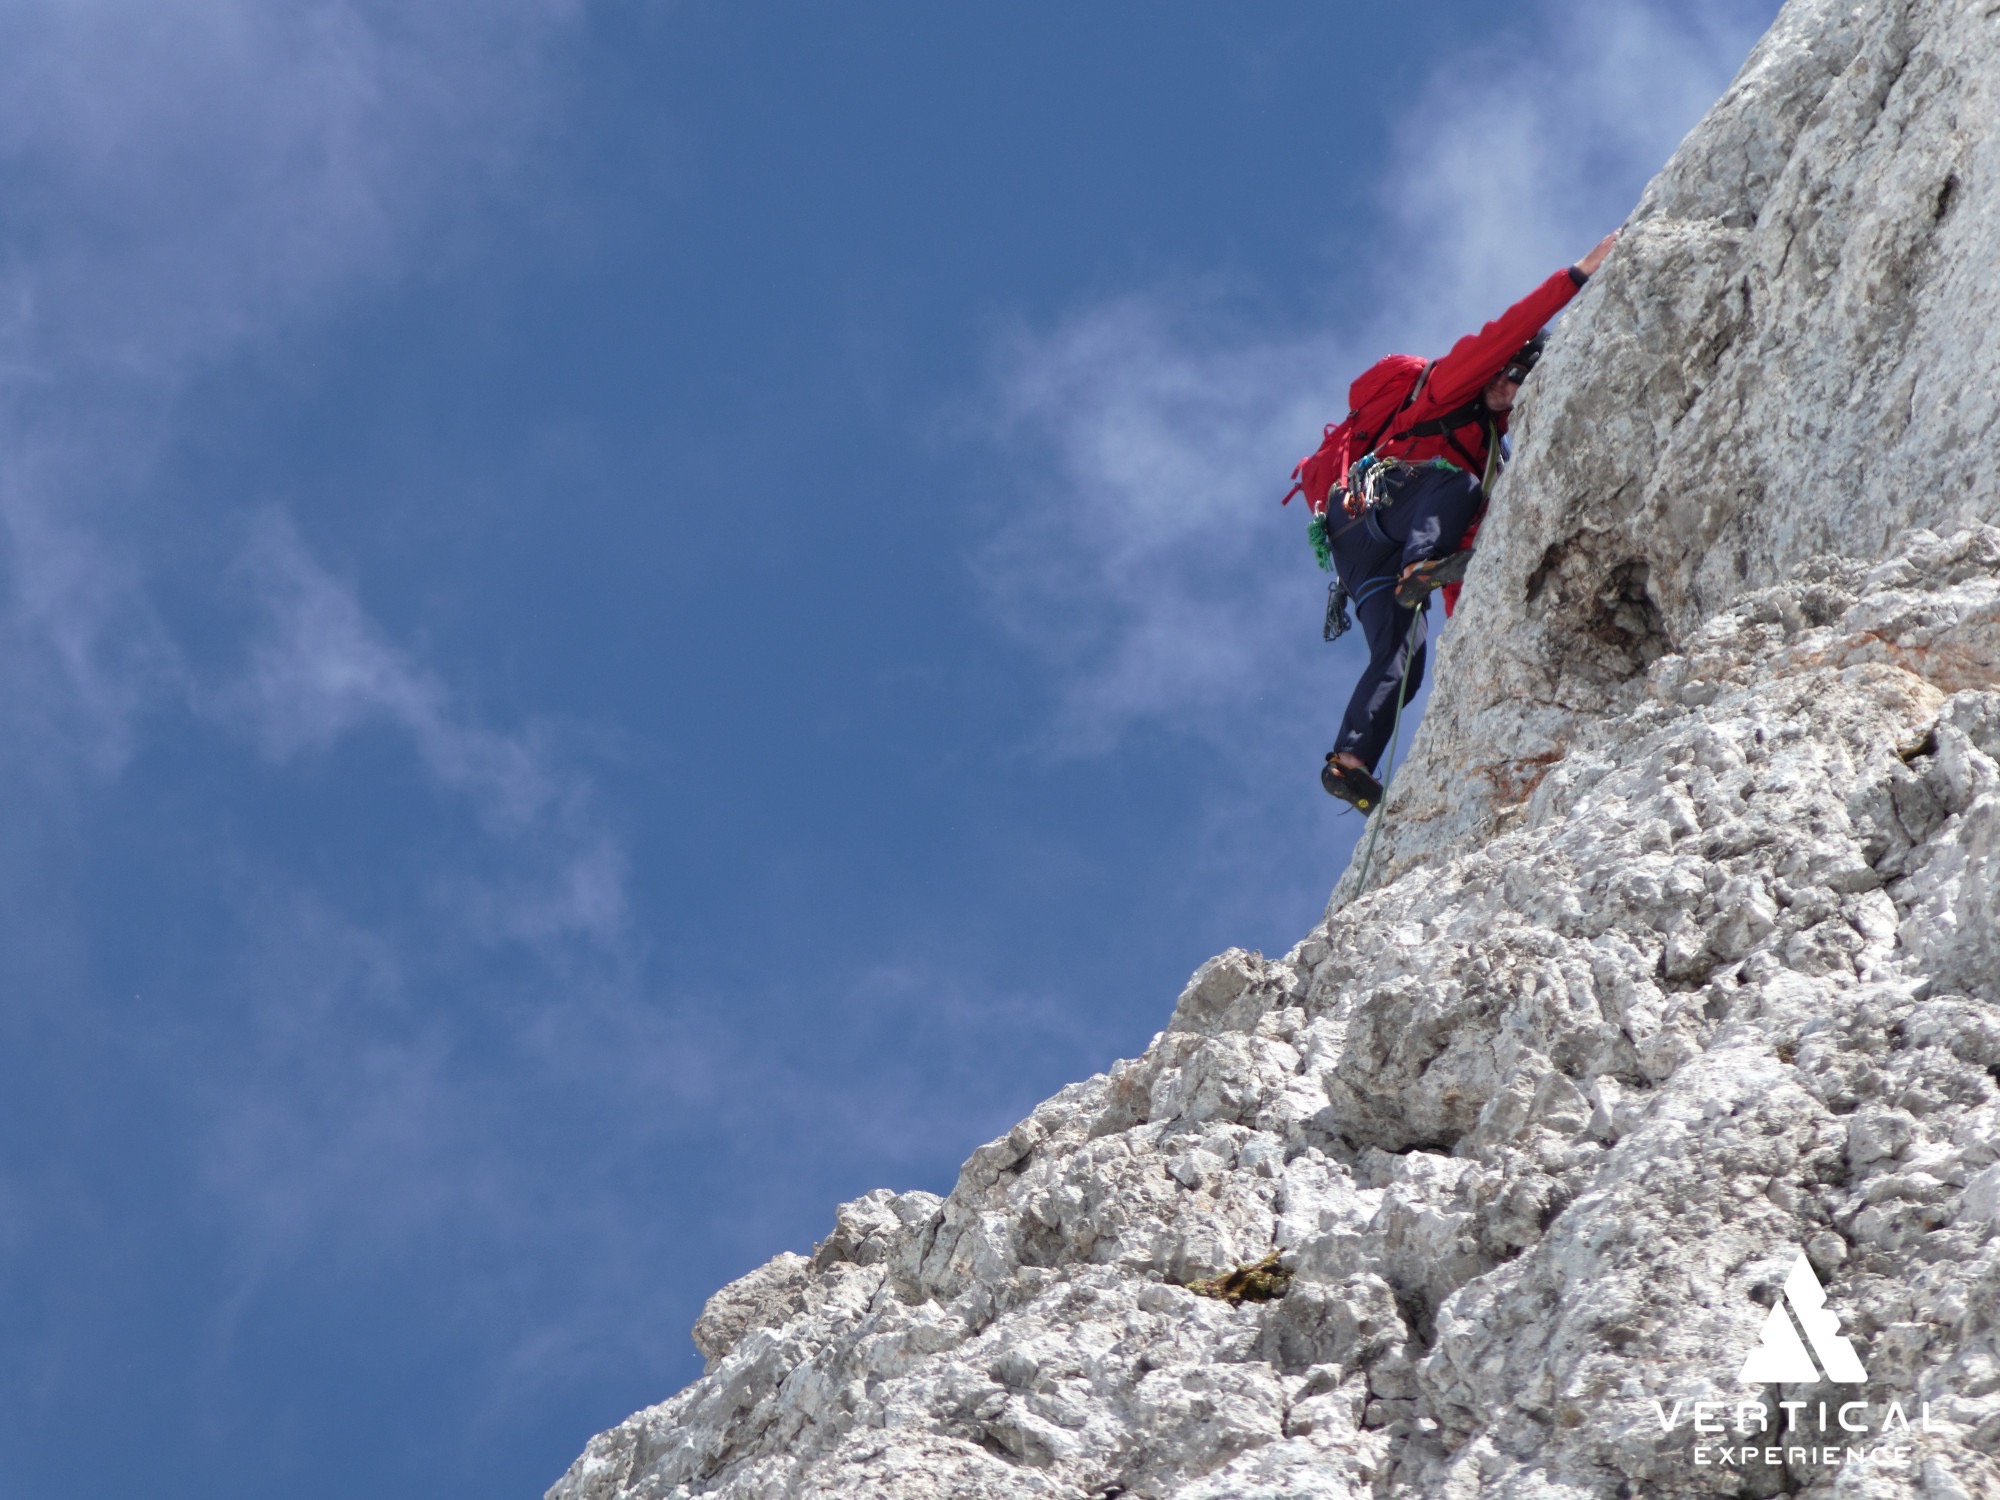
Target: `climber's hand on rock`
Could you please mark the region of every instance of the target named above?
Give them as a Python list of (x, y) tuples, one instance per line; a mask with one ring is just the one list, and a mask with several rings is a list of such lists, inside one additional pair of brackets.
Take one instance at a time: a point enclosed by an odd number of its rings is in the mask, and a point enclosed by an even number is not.
[(1622, 230), (1614, 230), (1600, 241), (1577, 265), (1577, 270), (1586, 276), (1594, 274), (1604, 262), (1620, 237)]

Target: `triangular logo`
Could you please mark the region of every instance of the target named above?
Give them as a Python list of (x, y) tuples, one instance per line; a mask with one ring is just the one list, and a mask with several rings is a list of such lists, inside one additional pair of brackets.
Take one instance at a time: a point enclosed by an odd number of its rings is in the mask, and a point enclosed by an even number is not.
[[(1826, 1309), (1826, 1293), (1802, 1252), (1784, 1281), (1783, 1294), (1764, 1323), (1760, 1344), (1751, 1351), (1738, 1378), (1749, 1383), (1817, 1383), (1822, 1377), (1812, 1358), (1816, 1353), (1826, 1379), (1836, 1383), (1864, 1383), (1868, 1377), (1849, 1339), (1839, 1333), (1839, 1317)], [(1809, 1354), (1785, 1309), (1788, 1303), (1814, 1354)]]

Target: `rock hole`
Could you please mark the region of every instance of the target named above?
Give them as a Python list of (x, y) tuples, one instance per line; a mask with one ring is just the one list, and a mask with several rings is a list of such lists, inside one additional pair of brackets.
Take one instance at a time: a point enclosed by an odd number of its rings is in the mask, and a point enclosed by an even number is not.
[[(1538, 1227), (1545, 1235), (1554, 1222), (1569, 1205), (1572, 1200), (1568, 1194), (1557, 1192), (1541, 1209), (1538, 1215)], [(1520, 1249), (1523, 1253), (1528, 1247), (1523, 1245)]]
[(1565, 669), (1590, 680), (1617, 682), (1642, 674), (1653, 662), (1674, 649), (1663, 614), (1651, 591), (1649, 563), (1632, 557), (1605, 567), (1603, 537), (1573, 536), (1548, 546), (1525, 584), (1525, 599), (1547, 613), (1553, 647), (1560, 653)]
[(982, 1429), (977, 1439), (978, 1446), (1011, 1465), (1018, 1467), (1022, 1461), (1020, 1455), (989, 1431)]
[(1838, 590), (1822, 584), (1815, 584), (1806, 590), (1800, 600), (1802, 614), (1808, 625), (1815, 628), (1831, 625), (1841, 618), (1852, 599)]
[(1435, 1311), (1420, 1291), (1399, 1286), (1392, 1286), (1393, 1295), (1404, 1325), (1410, 1330), (1411, 1353), (1415, 1358), (1429, 1352), (1435, 1336)]
[(1961, 182), (1956, 173), (1948, 175), (1938, 190), (1933, 211), (1934, 222), (1942, 222), (1950, 212)]
[(1606, 664), (1614, 676), (1636, 676), (1673, 649), (1663, 615), (1651, 594), (1649, 564), (1639, 560), (1629, 560), (1613, 567), (1597, 592), (1593, 607), (1583, 622), (1584, 632), (1606, 646)]
[(1531, 602), (1540, 597), (1552, 575), (1565, 560), (1568, 549), (1564, 544), (1556, 543), (1546, 548), (1540, 562), (1530, 575), (1526, 584), (1525, 599)]

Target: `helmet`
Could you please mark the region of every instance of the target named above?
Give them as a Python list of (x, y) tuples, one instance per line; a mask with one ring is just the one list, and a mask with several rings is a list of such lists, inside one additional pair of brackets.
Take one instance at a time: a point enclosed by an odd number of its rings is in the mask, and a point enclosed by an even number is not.
[(1527, 341), (1512, 357), (1498, 378), (1517, 384), (1521, 383), (1536, 366), (1546, 346), (1547, 334), (1545, 329)]

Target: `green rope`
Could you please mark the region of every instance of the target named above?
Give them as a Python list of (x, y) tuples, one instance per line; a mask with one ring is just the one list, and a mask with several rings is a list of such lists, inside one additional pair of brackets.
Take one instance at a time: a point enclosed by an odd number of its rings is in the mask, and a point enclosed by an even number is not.
[(1319, 567), (1324, 571), (1334, 571), (1332, 555), (1325, 515), (1312, 514), (1309, 522), (1308, 538), (1315, 552)]
[[(1369, 834), (1358, 876), (1353, 899), (1358, 899), (1365, 891), (1375, 843), (1385, 816), (1390, 785), (1397, 768), (1396, 758), (1400, 735), (1400, 722), (1410, 674), (1417, 650), (1413, 648), (1406, 653), (1406, 664), (1398, 693), (1389, 754), (1388, 775), (1384, 782), (1382, 799), (1371, 819)], [(1429, 600), (1428, 594), (1417, 609), (1419, 622), (1427, 620)]]

